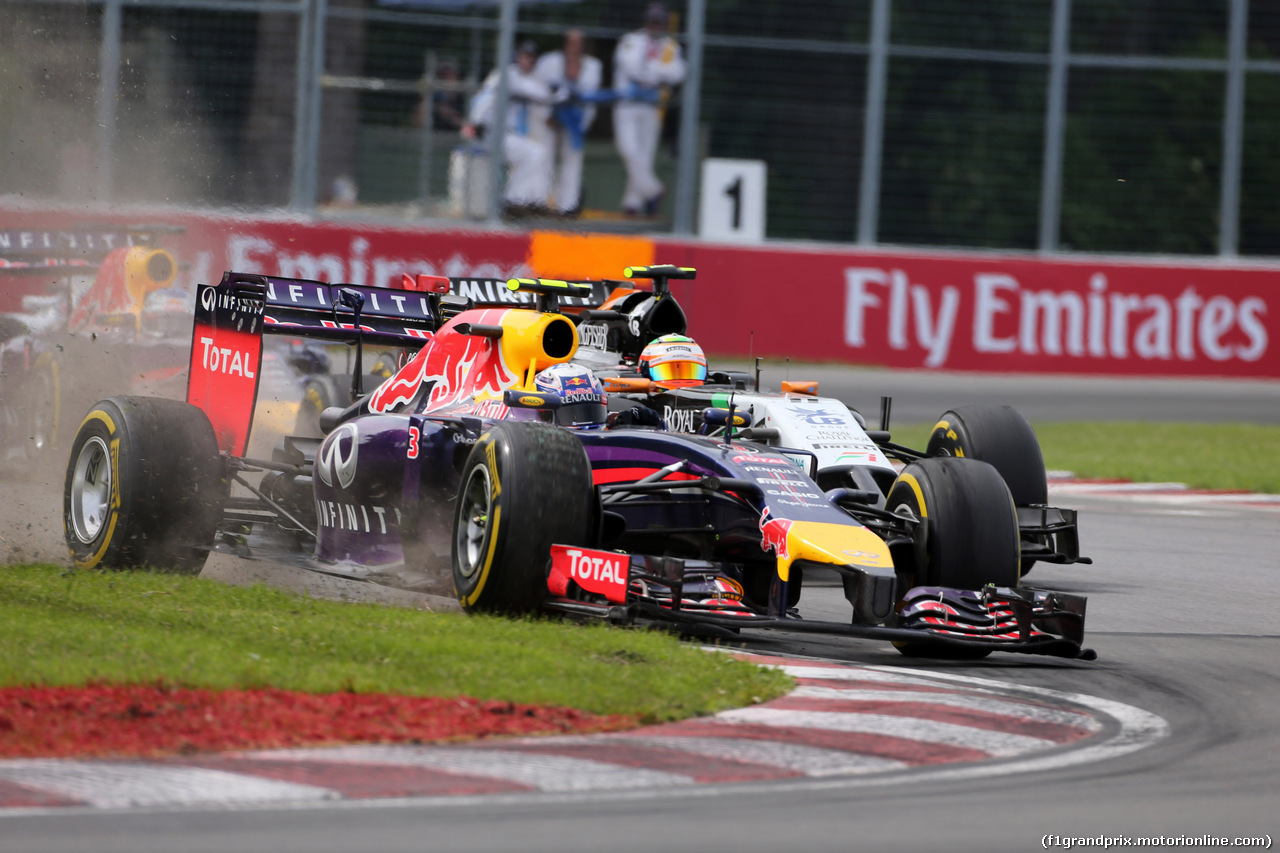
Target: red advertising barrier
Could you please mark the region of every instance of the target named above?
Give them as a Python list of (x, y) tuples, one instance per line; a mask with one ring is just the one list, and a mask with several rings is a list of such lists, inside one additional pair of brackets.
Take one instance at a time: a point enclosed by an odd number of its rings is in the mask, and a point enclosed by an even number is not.
[[(1280, 377), (1280, 266), (1091, 258), (1049, 260), (1026, 255), (949, 252), (863, 251), (849, 248), (776, 246), (750, 248), (663, 239), (472, 230), (436, 231), (348, 222), (137, 211), (121, 217), (93, 216), (94, 223), (156, 222), (184, 229), (160, 238), (185, 266), (177, 285), (192, 291), (196, 282), (215, 282), (226, 269), (385, 287), (406, 272), (483, 278), (536, 275), (562, 277), (582, 265), (582, 276), (619, 275), (626, 264), (655, 262), (697, 267), (698, 280), (672, 284), (690, 319), (690, 332), (715, 356), (760, 355), (887, 366), (972, 371), (1130, 375)], [(0, 233), (20, 240), (20, 229), (75, 229), (86, 215), (69, 211), (0, 210)], [(36, 283), (28, 276), (0, 278), (0, 311), (17, 311), (21, 289)]]
[[(171, 251), (183, 266), (176, 285), (193, 292), (195, 283), (216, 283), (225, 269), (325, 281), (386, 286), (406, 272), (484, 278), (529, 276), (530, 237), (527, 233), (472, 230), (445, 231), (344, 222), (314, 221), (281, 217), (239, 217), (181, 212), (142, 210), (125, 215), (91, 216), (98, 230), (143, 224), (159, 226), (156, 236), (159, 245)], [(0, 262), (5, 258), (5, 239), (15, 245), (60, 245), (62, 261), (76, 260), (54, 236), (79, 235), (87, 218), (84, 212), (53, 210), (0, 210)], [(0, 311), (19, 311), (23, 294), (38, 292), (61, 273), (48, 271), (38, 275), (0, 276)], [(77, 245), (89, 248), (83, 236)]]
[(699, 342), (712, 353), (746, 355), (753, 336), (755, 355), (851, 362), (900, 368), (934, 368), (971, 371), (1135, 375), (1280, 377), (1280, 268), (1120, 261), (1115, 259), (1045, 260), (1013, 256), (726, 247), (674, 242), (659, 244), (658, 260), (698, 268), (698, 280), (673, 285)]

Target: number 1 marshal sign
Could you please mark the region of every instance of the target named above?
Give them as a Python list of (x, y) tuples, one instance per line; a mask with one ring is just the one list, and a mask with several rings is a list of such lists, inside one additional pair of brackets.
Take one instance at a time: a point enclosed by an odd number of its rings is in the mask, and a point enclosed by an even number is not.
[(708, 158), (703, 161), (699, 218), (699, 237), (710, 240), (745, 242), (758, 242), (764, 240), (765, 232), (767, 167), (765, 161), (737, 159)]

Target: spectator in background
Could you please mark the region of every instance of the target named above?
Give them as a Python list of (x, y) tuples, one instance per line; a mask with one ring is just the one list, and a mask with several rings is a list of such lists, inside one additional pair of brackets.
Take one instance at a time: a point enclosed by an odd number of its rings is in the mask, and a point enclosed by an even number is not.
[(564, 33), (563, 49), (545, 54), (536, 63), (535, 75), (552, 89), (558, 102), (551, 109), (545, 124), (553, 166), (551, 184), (551, 209), (563, 215), (573, 215), (580, 210), (584, 138), (596, 115), (596, 107), (591, 99), (599, 90), (602, 78), (602, 64), (600, 60), (585, 53), (585, 37), (580, 29), (569, 29)]
[[(539, 132), (534, 123), (539, 107), (552, 104), (551, 88), (533, 74), (538, 51), (532, 40), (519, 44), (514, 62), (505, 69), (508, 93), (503, 152), (508, 169), (507, 180), (503, 195), (505, 211), (511, 215), (524, 215), (544, 210), (548, 199), (550, 180), (550, 151), (544, 132)], [(468, 123), (463, 126), (462, 135), (469, 139), (477, 138), (477, 128), (490, 130), (494, 119), (493, 113), (500, 77), (496, 68), (488, 77), (472, 102)]]
[(460, 82), (458, 70), (452, 62), (445, 60), (436, 67), (436, 84), (442, 88), (432, 90), (432, 126), (434, 130), (460, 131), (466, 119), (466, 97), (460, 89), (454, 89)]
[(668, 15), (664, 5), (654, 2), (647, 7), (644, 17), (644, 28), (627, 34), (619, 41), (614, 56), (614, 88), (619, 99), (614, 109), (615, 143), (626, 167), (627, 183), (622, 202), (623, 211), (629, 215), (645, 214), (651, 216), (657, 213), (665, 190), (653, 169), (662, 124), (666, 89), (682, 83), (686, 73), (680, 45), (665, 32), (668, 25)]

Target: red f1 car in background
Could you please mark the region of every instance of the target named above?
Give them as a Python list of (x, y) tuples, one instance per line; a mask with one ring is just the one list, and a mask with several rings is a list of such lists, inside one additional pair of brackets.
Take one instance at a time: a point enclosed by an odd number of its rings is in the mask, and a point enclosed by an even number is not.
[(184, 299), (151, 298), (172, 284), (178, 269), (173, 255), (157, 246), (157, 228), (87, 229), (0, 231), (0, 282), (5, 310), (0, 316), (0, 460), (34, 458), (46, 453), (59, 437), (69, 441), (75, 420), (106, 386), (179, 396), (188, 342), (189, 307)]

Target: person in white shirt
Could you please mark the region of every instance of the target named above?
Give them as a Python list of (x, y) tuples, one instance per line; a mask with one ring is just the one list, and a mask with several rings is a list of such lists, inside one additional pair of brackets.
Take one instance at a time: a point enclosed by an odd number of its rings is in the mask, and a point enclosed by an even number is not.
[(590, 98), (599, 91), (602, 78), (602, 64), (600, 60), (585, 53), (585, 39), (581, 29), (569, 29), (564, 35), (563, 49), (545, 54), (538, 59), (534, 74), (552, 89), (559, 103), (548, 110), (546, 127), (549, 138), (550, 152), (554, 162), (551, 183), (551, 209), (565, 215), (571, 215), (580, 208), (584, 137), (595, 117), (596, 107)]
[(654, 172), (654, 160), (661, 131), (663, 88), (678, 85), (684, 81), (686, 67), (679, 44), (665, 33), (669, 16), (661, 3), (651, 3), (645, 12), (643, 29), (626, 34), (618, 43), (614, 56), (614, 88), (619, 99), (614, 109), (615, 143), (626, 167), (627, 183), (622, 202), (623, 211), (629, 215), (657, 213), (665, 188)]
[[(502, 199), (509, 212), (534, 212), (545, 208), (548, 199), (550, 180), (550, 151), (546, 136), (537, 126), (539, 108), (551, 104), (553, 97), (550, 87), (534, 74), (537, 53), (536, 46), (532, 41), (525, 41), (518, 47), (515, 61), (506, 67), (508, 98), (503, 154), (509, 169)], [(487, 78), (471, 104), (469, 121), (462, 131), (464, 138), (475, 139), (477, 127), (488, 128), (492, 126), (494, 103), (500, 78), (496, 68)]]

